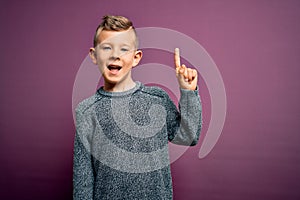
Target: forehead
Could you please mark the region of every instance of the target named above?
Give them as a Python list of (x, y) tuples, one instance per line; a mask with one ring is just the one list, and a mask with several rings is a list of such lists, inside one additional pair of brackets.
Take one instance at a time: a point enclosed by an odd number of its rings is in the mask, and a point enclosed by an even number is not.
[(134, 45), (136, 37), (134, 31), (131, 29), (127, 30), (121, 31), (115, 31), (101, 30), (98, 36), (98, 43), (106, 43), (117, 44), (121, 44)]

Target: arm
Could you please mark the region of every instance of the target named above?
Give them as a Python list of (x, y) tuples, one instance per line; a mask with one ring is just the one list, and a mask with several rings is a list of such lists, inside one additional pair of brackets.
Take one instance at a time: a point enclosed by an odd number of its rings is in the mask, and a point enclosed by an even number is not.
[(200, 98), (197, 90), (193, 91), (192, 90), (180, 89), (181, 95), (179, 103), (179, 113), (176, 107), (172, 101), (168, 98), (168, 114), (167, 119), (168, 135), (169, 141), (175, 144), (183, 145), (188, 146), (193, 146), (197, 144), (202, 126), (202, 108)]
[(180, 88), (181, 97), (179, 103), (179, 114), (176, 110), (175, 112), (176, 106), (171, 106), (174, 110), (169, 112), (168, 120), (173, 118), (174, 122), (169, 122), (168, 128), (169, 130), (169, 139), (172, 143), (184, 145), (190, 145), (192, 146), (197, 144), (202, 126), (202, 108), (199, 94), (197, 88), (197, 71), (193, 69), (188, 68), (184, 65), (180, 65), (180, 60), (179, 49), (175, 49), (175, 55), (174, 59), (176, 68), (176, 74)]
[(92, 157), (90, 149), (91, 145), (88, 134), (91, 134), (91, 126), (78, 110), (76, 113), (76, 131), (74, 145), (74, 149), (73, 172), (73, 200), (92, 200), (93, 198), (94, 177), (91, 157)]

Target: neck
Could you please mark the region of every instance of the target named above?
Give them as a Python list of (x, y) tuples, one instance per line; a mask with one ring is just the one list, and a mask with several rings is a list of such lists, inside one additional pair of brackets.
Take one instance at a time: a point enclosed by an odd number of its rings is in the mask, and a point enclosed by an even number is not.
[(108, 92), (123, 92), (131, 89), (135, 87), (136, 84), (132, 79), (130, 80), (125, 84), (114, 83), (110, 83), (106, 82), (105, 81), (103, 89)]

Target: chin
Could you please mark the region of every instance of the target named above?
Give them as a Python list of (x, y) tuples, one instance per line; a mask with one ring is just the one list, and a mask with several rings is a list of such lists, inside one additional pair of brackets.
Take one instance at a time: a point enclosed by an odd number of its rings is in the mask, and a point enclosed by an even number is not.
[(117, 84), (121, 81), (117, 78), (104, 78), (105, 82), (111, 84)]

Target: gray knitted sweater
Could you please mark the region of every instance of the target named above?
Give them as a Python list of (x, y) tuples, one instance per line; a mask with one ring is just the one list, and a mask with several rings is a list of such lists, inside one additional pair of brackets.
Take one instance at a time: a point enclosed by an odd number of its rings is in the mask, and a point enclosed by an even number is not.
[(168, 141), (176, 144), (193, 146), (197, 143), (202, 125), (202, 110), (198, 91), (181, 90), (181, 95), (179, 103), (179, 111), (166, 93), (161, 89), (157, 87), (147, 87), (137, 81), (134, 88), (124, 92), (105, 92), (102, 87), (91, 97), (81, 102), (76, 109), (76, 131), (74, 147), (74, 158), (73, 179), (74, 189), (73, 194), (74, 200), (117, 200), (121, 199), (132, 200), (167, 200), (172, 199), (172, 181), (170, 171), (170, 164), (168, 150)]

